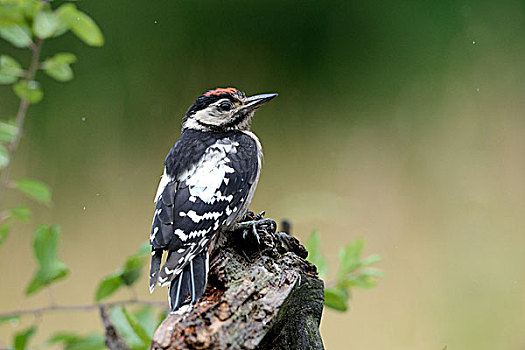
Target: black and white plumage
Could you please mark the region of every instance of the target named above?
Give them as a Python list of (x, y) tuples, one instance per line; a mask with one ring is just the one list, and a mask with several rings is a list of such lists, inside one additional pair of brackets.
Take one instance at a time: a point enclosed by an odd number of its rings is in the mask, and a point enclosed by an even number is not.
[[(183, 128), (181, 136), (167, 155), (164, 170), (155, 199), (156, 206), (154, 214), (150, 239), (152, 250), (150, 277), (150, 293), (158, 282), (162, 286), (169, 285), (169, 299), (172, 310), (178, 309), (189, 295), (191, 302), (195, 303), (202, 295), (206, 286), (209, 262), (208, 246), (216, 234), (232, 227), (247, 211), (257, 184), (262, 163), (262, 149), (258, 139), (249, 129), (254, 112), (260, 106), (276, 96), (276, 94), (265, 94), (246, 98), (244, 93), (232, 88), (205, 91), (189, 109), (183, 120)], [(161, 262), (164, 250), (168, 252), (165, 264), (161, 269)]]

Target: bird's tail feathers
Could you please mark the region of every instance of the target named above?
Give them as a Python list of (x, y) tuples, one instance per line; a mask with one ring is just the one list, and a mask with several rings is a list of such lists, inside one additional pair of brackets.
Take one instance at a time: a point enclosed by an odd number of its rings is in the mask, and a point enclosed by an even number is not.
[(175, 251), (169, 251), (166, 261), (161, 269), (159, 273), (158, 280), (159, 285), (163, 287), (169, 285), (171, 281), (175, 279), (181, 272), (183, 268), (187, 252), (185, 250), (182, 254)]
[(162, 258), (163, 252), (162, 248), (157, 250), (153, 249), (152, 248), (150, 269), (150, 273), (149, 288), (151, 294), (154, 290), (156, 285), (159, 273)]
[[(204, 292), (207, 281), (209, 258), (208, 250), (205, 249), (188, 262), (177, 276), (171, 280), (169, 291), (169, 298), (171, 310), (174, 311), (178, 309), (184, 302), (188, 295), (189, 295), (191, 303), (194, 304), (201, 297)], [(164, 270), (166, 268), (166, 264), (163, 269)]]

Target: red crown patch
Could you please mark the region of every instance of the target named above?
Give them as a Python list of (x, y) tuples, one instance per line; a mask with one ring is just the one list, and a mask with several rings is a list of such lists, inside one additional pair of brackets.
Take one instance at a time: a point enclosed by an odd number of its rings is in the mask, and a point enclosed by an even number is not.
[(210, 90), (203, 94), (208, 97), (212, 95), (213, 95), (232, 94), (238, 92), (238, 90), (234, 88), (231, 87), (227, 88), (218, 88), (214, 90)]

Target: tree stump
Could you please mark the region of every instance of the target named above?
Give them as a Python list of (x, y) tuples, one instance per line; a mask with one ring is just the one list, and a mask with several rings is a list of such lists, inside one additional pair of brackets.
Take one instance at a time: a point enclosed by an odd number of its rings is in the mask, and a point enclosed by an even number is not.
[(319, 326), (324, 304), (324, 285), (317, 275), (316, 267), (305, 260), (308, 253), (298, 240), (288, 234), (275, 231), (275, 221), (265, 218), (265, 223), (257, 226), (259, 240), (249, 231), (238, 231), (222, 233), (213, 250), (207, 289), (202, 299), (194, 305), (186, 305), (175, 312), (170, 313), (155, 332), (151, 345), (152, 349), (300, 349), (324, 349), (319, 330)]

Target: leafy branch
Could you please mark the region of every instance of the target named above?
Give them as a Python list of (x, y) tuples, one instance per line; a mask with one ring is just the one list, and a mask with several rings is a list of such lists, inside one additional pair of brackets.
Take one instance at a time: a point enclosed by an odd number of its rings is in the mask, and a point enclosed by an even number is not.
[[(16, 48), (27, 49), (31, 52), (28, 68), (24, 69), (17, 59), (5, 54), (0, 55), (0, 84), (12, 85), (13, 91), (20, 101), (14, 120), (0, 120), (0, 169), (2, 173), (0, 177), (0, 207), (4, 207), (5, 193), (8, 188), (16, 189), (29, 197), (46, 204), (51, 203), (51, 192), (48, 186), (36, 180), (21, 179), (16, 181), (10, 179), (11, 167), (22, 136), (25, 119), (30, 105), (41, 101), (44, 95), (41, 85), (36, 78), (38, 71), (42, 70), (45, 74), (58, 81), (65, 82), (73, 79), (73, 72), (70, 65), (76, 61), (76, 56), (71, 53), (59, 53), (40, 61), (42, 47), (45, 41), (61, 36), (70, 31), (89, 46), (103, 46), (104, 38), (101, 31), (94, 21), (85, 13), (77, 9), (76, 5), (69, 3), (63, 4), (54, 10), (47, 0), (0, 0), (0, 37), (10, 43)], [(3, 210), (0, 214), (0, 246), (4, 243), (8, 236), (14, 221), (28, 221), (32, 211), (27, 207), (15, 207)]]
[[(104, 42), (102, 33), (94, 21), (85, 13), (77, 9), (74, 4), (66, 3), (53, 10), (47, 0), (0, 0), (0, 37), (19, 49), (28, 49), (31, 53), (29, 65), (26, 70), (15, 58), (8, 55), (0, 54), (0, 84), (12, 85), (13, 91), (20, 101), (14, 120), (0, 120), (0, 169), (2, 173), (0, 179), (0, 207), (4, 207), (5, 193), (7, 189), (14, 189), (38, 202), (46, 204), (51, 203), (51, 191), (48, 186), (36, 180), (25, 179), (11, 180), (10, 175), (14, 157), (23, 133), (24, 122), (30, 105), (41, 101), (44, 94), (39, 83), (36, 79), (39, 69), (57, 81), (70, 81), (73, 77), (73, 72), (70, 66), (77, 58), (71, 53), (60, 53), (40, 61), (42, 45), (47, 40), (58, 37), (70, 31), (87, 44), (91, 46), (101, 46)], [(56, 259), (53, 241), (58, 241), (59, 233), (59, 226), (46, 227), (40, 226), (35, 233), (34, 250), (41, 267), (26, 291), (27, 296), (67, 275), (67, 269), (64, 263)], [(23, 206), (14, 206), (0, 211), (0, 247), (8, 237), (13, 221), (28, 221), (31, 215), (30, 207)]]
[[(123, 338), (127, 347), (136, 350), (145, 350), (149, 348), (150, 341), (156, 328), (165, 317), (167, 313), (163, 312), (155, 315), (151, 306), (158, 306), (159, 302), (152, 302), (136, 300), (128, 300), (119, 302), (92, 304), (86, 305), (54, 307), (53, 310), (62, 311), (78, 311), (83, 310), (87, 311), (99, 309), (103, 319), (104, 323), (109, 322), (118, 334), (118, 336)], [(44, 348), (49, 346), (61, 344), (64, 349), (100, 350), (106, 348), (107, 339), (102, 334), (94, 333), (83, 336), (69, 332), (58, 332), (51, 336), (43, 345)], [(11, 350), (24, 350), (29, 348), (28, 344), (38, 328), (35, 324), (25, 329), (16, 333), (13, 338), (13, 344), (12, 348), (5, 348)], [(7, 322), (18, 322), (19, 315), (13, 316), (0, 317), (0, 324)], [(124, 306), (135, 305), (144, 306), (132, 312), (129, 312)], [(110, 308), (109, 317), (106, 313), (106, 308)]]
[[(382, 260), (378, 254), (372, 255), (362, 259), (361, 256), (364, 244), (364, 240), (361, 238), (351, 242), (345, 247), (341, 247), (338, 252), (339, 269), (336, 279), (325, 284), (325, 306), (340, 311), (346, 311), (348, 308), (348, 302), (351, 296), (351, 292), (353, 288), (368, 289), (375, 287), (377, 278), (383, 277), (383, 273), (380, 269), (369, 267)], [(321, 241), (319, 231), (314, 231), (307, 240), (306, 247), (309, 253), (307, 260), (316, 266), (320, 275), (325, 278), (328, 271), (328, 265), (327, 261), (320, 251), (320, 245)]]
[[(30, 103), (28, 98), (21, 98), (16, 116), (16, 130), (6, 152), (4, 152), (5, 156), (6, 167), (2, 174), (2, 177), (0, 181), (0, 205), (2, 204), (4, 196), (3, 190), (8, 186), (8, 182), (12, 161), (19, 144), (26, 115)], [(32, 52), (32, 55), (29, 68), (25, 75), (25, 81), (33, 81), (37, 71), (40, 53), (43, 43), (43, 39), (38, 39), (37, 44), (32, 44), (31, 48)], [(16, 75), (20, 74), (21, 68), (17, 61), (9, 56), (3, 55), (0, 58), (0, 73), (3, 68), (5, 76), (10, 77), (14, 82)], [(21, 91), (23, 83), (18, 83), (12, 88), (18, 91), (17, 95), (24, 92)], [(13, 75), (5, 74), (9, 72), (13, 73)], [(8, 77), (7, 82), (11, 80)]]
[[(105, 43), (102, 33), (94, 20), (71, 3), (62, 3), (55, 10), (47, 0), (0, 0), (0, 37), (19, 49), (26, 49), (31, 53), (27, 69), (15, 58), (4, 54), (0, 54), (0, 84), (11, 85), (14, 93), (20, 100), (14, 119), (0, 119), (0, 207), (4, 208), (6, 190), (13, 189), (40, 203), (50, 204), (52, 197), (50, 188), (42, 182), (31, 179), (11, 179), (10, 175), (14, 157), (22, 138), (24, 124), (30, 105), (40, 102), (45, 95), (37, 78), (40, 71), (60, 82), (66, 82), (72, 80), (74, 76), (71, 66), (77, 59), (73, 53), (65, 52), (57, 53), (42, 60), (41, 55), (44, 42), (71, 32), (89, 46), (101, 46)], [(164, 303), (139, 300), (135, 297), (128, 300), (101, 303), (100, 300), (107, 297), (124, 285), (130, 287), (139, 279), (148, 253), (143, 249), (127, 259), (124, 267), (102, 281), (97, 291), (94, 303), (81, 305), (59, 305), (51, 298), (51, 305), (30, 309), (25, 309), (0, 313), (0, 323), (11, 322), (18, 322), (23, 315), (33, 315), (38, 316), (53, 311), (102, 310), (109, 309), (112, 325), (123, 336), (133, 349), (146, 349), (150, 343), (145, 340), (151, 336), (161, 319), (155, 316), (151, 306), (164, 306)], [(58, 258), (57, 253), (60, 236), (60, 227), (56, 225), (41, 225), (36, 229), (33, 241), (33, 249), (38, 267), (24, 294), (31, 295), (47, 288), (51, 295), (50, 285), (66, 277), (70, 273), (65, 263)], [(100, 334), (92, 334), (85, 336), (69, 333), (57, 333), (46, 342), (45, 346), (60, 344), (66, 349), (94, 350), (104, 348), (104, 336)], [(29, 221), (31, 214), (31, 208), (24, 206), (12, 206), (0, 211), (0, 246), (6, 241), (13, 223)], [(25, 350), (38, 325), (34, 324), (28, 328), (18, 332), (14, 335), (12, 347), (16, 350)], [(132, 313), (123, 306), (142, 307)], [(164, 311), (158, 316), (163, 317)]]
[[(61, 305), (53, 303), (47, 306), (20, 310), (16, 310), (0, 313), (0, 323), (7, 321), (18, 320), (20, 316), (29, 314), (38, 315), (54, 311), (88, 311), (104, 307), (109, 308), (119, 306), (126, 306), (133, 305), (166, 307), (166, 303), (162, 302), (139, 300), (135, 296), (126, 300), (111, 302), (100, 302), (100, 300), (108, 297), (116, 292), (120, 287), (125, 286), (131, 289), (141, 276), (143, 268), (147, 263), (147, 259), (149, 256), (149, 243), (145, 242), (136, 253), (128, 257), (125, 262), (124, 266), (101, 280), (95, 295), (95, 302), (90, 304), (68, 305)], [(57, 247), (60, 240), (59, 233), (59, 228), (55, 225), (51, 226), (41, 225), (37, 230), (34, 247), (35, 253), (39, 267), (32, 281), (28, 287), (27, 294), (31, 294), (48, 285), (67, 271), (65, 264), (58, 260), (56, 256)]]
[[(149, 256), (149, 245), (146, 241), (136, 253), (128, 257), (121, 268), (101, 280), (95, 294), (95, 302), (87, 304), (69, 305), (64, 305), (52, 303), (46, 306), (28, 309), (16, 310), (0, 313), (0, 324), (8, 322), (17, 322), (25, 315), (40, 316), (51, 312), (66, 311), (88, 311), (109, 309), (109, 316), (103, 321), (110, 323), (131, 349), (143, 350), (147, 349), (154, 331), (165, 317), (166, 303), (162, 302), (142, 300), (138, 299), (134, 295), (131, 299), (109, 302), (99, 301), (108, 297), (124, 286), (129, 287), (133, 293), (133, 286), (139, 279)], [(60, 238), (58, 225), (51, 226), (41, 225), (37, 230), (34, 247), (35, 254), (39, 267), (26, 292), (29, 294), (34, 293), (58, 279), (64, 274), (67, 274), (67, 266), (57, 258), (56, 253)], [(85, 350), (97, 350), (105, 347), (104, 338), (101, 334), (94, 333), (83, 337), (73, 333), (57, 333), (48, 340), (47, 345), (62, 344), (67, 349), (79, 347)], [(15, 350), (24, 350), (36, 329), (36, 324), (29, 328), (15, 334), (13, 342)], [(128, 311), (126, 307), (142, 307), (132, 312)], [(160, 309), (156, 316), (153, 308)]]

